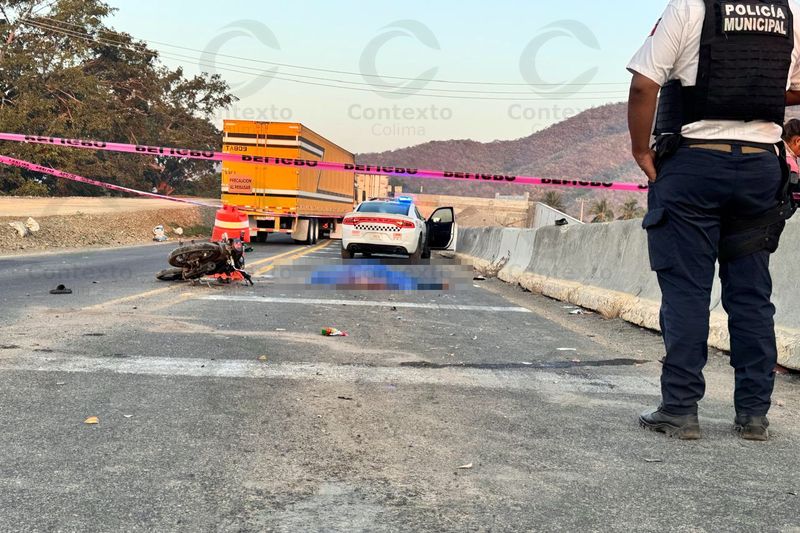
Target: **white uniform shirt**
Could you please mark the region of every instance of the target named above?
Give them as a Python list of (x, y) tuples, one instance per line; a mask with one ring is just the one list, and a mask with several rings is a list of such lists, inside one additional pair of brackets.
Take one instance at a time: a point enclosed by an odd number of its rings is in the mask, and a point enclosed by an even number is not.
[[(684, 87), (696, 85), (699, 61), (700, 42), (705, 16), (705, 5), (703, 0), (671, 0), (655, 30), (628, 65), (628, 70), (645, 76), (662, 86), (669, 81), (679, 79)], [(782, 134), (782, 128), (773, 122), (761, 121), (745, 122), (739, 121), (704, 120), (683, 126), (682, 133), (685, 137), (700, 139), (738, 140), (761, 143), (778, 143)], [(795, 1), (790, 0), (791, 8), (794, 15), (794, 47), (787, 89), (800, 90), (800, 9)]]

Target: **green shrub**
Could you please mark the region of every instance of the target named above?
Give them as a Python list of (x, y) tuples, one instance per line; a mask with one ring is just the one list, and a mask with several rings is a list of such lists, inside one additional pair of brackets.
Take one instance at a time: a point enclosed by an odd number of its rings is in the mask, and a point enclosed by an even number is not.
[(27, 180), (19, 187), (13, 190), (11, 194), (15, 196), (31, 196), (40, 197), (49, 196), (49, 190), (46, 185), (32, 180)]

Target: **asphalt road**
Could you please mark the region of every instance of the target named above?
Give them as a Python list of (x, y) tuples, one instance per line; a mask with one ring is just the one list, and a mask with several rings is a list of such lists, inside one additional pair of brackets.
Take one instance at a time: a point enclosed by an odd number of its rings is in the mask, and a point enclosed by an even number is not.
[[(712, 355), (707, 372), (708, 394), (700, 409), (704, 440), (684, 443), (638, 429), (635, 415), (658, 402), (659, 359), (663, 354), (659, 336), (619, 321), (581, 313), (494, 280), (467, 283), (446, 291), (345, 291), (286, 282), (286, 274), (324, 270), (338, 261), (338, 243), (307, 248), (279, 240), (256, 248), (248, 259), (259, 274), (256, 287), (165, 284), (154, 279), (172, 245), (0, 259), (0, 531), (800, 531), (800, 378), (779, 376), (772, 414), (773, 438), (769, 443), (742, 442), (732, 434), (732, 372), (723, 353)], [(349, 332), (349, 337), (322, 337), (319, 331), (328, 325)], [(52, 296), (47, 291), (61, 282), (75, 291), (70, 296)]]

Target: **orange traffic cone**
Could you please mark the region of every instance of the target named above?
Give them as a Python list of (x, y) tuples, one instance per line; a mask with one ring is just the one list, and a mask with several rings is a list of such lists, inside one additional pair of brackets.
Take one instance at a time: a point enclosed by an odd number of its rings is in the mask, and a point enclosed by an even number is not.
[(229, 238), (238, 238), (243, 235), (243, 241), (249, 243), (250, 241), (250, 232), (248, 216), (240, 211), (234, 206), (225, 206), (216, 212), (215, 221), (212, 236), (212, 241), (218, 242), (223, 240), (225, 235)]

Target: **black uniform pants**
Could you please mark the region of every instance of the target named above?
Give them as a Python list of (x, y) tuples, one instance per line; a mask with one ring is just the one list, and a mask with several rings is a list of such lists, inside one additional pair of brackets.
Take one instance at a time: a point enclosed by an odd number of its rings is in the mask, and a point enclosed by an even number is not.
[[(666, 351), (661, 381), (663, 407), (668, 413), (679, 414), (697, 413), (697, 402), (704, 396), (705, 384), (702, 370), (707, 362), (710, 296), (719, 246), (721, 221), (727, 212), (740, 217), (755, 217), (776, 205), (776, 198), (781, 182), (781, 170), (777, 155), (768, 153), (743, 154), (737, 146), (729, 153), (699, 148), (681, 147), (676, 154), (663, 163), (657, 181), (651, 185), (648, 198), (649, 210), (643, 224), (647, 231), (651, 267), (657, 274), (662, 296), (660, 319)], [(735, 409), (740, 414), (765, 415), (770, 408), (777, 354), (774, 327), (774, 307), (771, 302), (772, 282), (769, 270), (769, 252), (763, 251), (721, 264), (722, 302), (729, 318), (731, 364), (735, 370)]]

